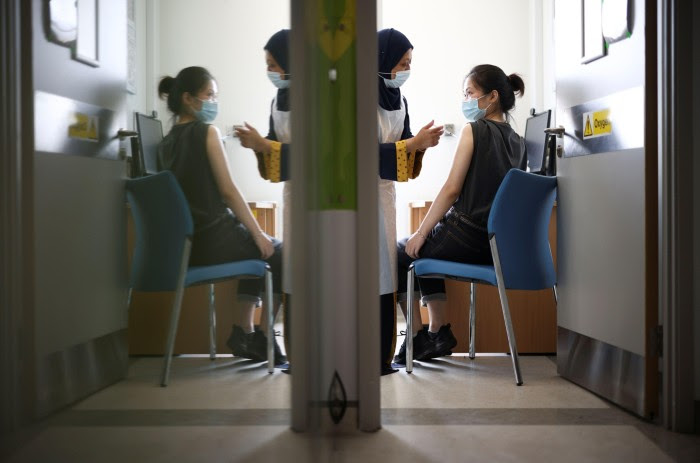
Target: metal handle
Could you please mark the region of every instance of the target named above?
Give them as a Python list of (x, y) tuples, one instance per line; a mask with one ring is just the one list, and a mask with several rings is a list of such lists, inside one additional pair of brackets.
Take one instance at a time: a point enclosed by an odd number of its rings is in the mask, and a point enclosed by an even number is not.
[(138, 136), (138, 132), (129, 130), (121, 129), (120, 128), (117, 132), (117, 137), (121, 139)]
[(565, 133), (565, 129), (562, 125), (558, 127), (554, 128), (548, 128), (544, 129), (544, 132), (548, 134), (552, 134), (557, 136), (558, 138), (562, 138), (564, 133)]

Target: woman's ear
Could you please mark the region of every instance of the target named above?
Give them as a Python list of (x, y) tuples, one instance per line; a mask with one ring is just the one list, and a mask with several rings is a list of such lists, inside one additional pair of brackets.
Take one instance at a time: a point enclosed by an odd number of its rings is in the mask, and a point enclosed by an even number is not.
[(182, 95), (182, 102), (183, 106), (188, 107), (192, 106), (193, 102), (193, 98), (191, 94), (188, 92), (183, 92)]

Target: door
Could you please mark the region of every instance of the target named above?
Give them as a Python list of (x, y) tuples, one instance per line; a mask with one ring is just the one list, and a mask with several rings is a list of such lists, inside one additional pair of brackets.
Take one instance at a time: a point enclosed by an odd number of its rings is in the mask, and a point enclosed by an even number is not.
[(120, 154), (117, 129), (126, 128), (127, 48), (127, 0), (42, 1), (33, 0), (31, 4), (33, 29), (32, 46), (34, 109), (34, 302), (34, 320), (36, 395), (35, 416), (43, 416), (124, 377), (127, 369), (125, 213), (123, 181), (127, 170)]
[[(562, 157), (558, 158), (558, 269), (559, 291), (558, 314), (558, 371), (563, 376), (639, 415), (650, 417), (657, 414), (656, 357), (653, 335), (657, 325), (656, 215), (656, 176), (655, 115), (655, 8), (646, 9), (644, 0), (614, 2), (555, 0), (554, 28), (556, 89), (556, 123), (565, 128)], [(602, 31), (609, 37), (609, 43), (604, 41)]]

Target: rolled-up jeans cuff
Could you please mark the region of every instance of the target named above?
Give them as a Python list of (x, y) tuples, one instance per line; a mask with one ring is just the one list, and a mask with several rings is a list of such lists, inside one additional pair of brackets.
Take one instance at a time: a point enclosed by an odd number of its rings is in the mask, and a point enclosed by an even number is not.
[(262, 300), (260, 297), (247, 294), (238, 294), (237, 297), (237, 301), (241, 303), (251, 303), (258, 307), (262, 304)]
[(423, 296), (421, 300), (421, 303), (424, 307), (428, 302), (433, 301), (443, 301), (447, 300), (447, 298), (446, 293), (442, 292), (438, 293), (436, 293), (428, 295)]
[[(405, 292), (403, 293), (398, 293), (397, 296), (397, 301), (401, 303), (406, 302), (407, 298), (407, 293)], [(414, 291), (414, 300), (419, 299), (420, 297), (420, 292), (418, 291)]]

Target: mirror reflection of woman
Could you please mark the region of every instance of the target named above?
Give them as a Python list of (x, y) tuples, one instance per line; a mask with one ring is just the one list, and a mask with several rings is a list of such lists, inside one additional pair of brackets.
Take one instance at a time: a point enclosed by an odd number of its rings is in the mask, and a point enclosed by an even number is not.
[(397, 289), (396, 228), (396, 203), (395, 181), (404, 182), (417, 177), (421, 169), (423, 155), (428, 148), (436, 146), (443, 131), (443, 126), (434, 126), (433, 120), (423, 126), (415, 137), (411, 132), (407, 100), (402, 96), (400, 88), (410, 75), (413, 46), (405, 35), (394, 29), (385, 29), (378, 32), (379, 72), (378, 82), (379, 88), (378, 122), (379, 138), (379, 159), (380, 177), (379, 181), (380, 267), (381, 352), (381, 374), (388, 374), (397, 371), (391, 367), (395, 339), (396, 311), (395, 293)]
[[(273, 274), (273, 289), (279, 293), (282, 276), (281, 260), (282, 244), (264, 233), (230, 175), (229, 166), (219, 131), (212, 123), (218, 112), (218, 86), (212, 75), (205, 68), (193, 66), (181, 70), (176, 77), (164, 77), (158, 85), (159, 97), (167, 99), (168, 107), (175, 117), (175, 124), (160, 144), (158, 156), (159, 168), (172, 171), (182, 188), (191, 209), (194, 225), (190, 265), (211, 265), (246, 259), (264, 259), (270, 264)], [(243, 321), (236, 322), (227, 343), (235, 355), (259, 361), (267, 360), (267, 341), (264, 331), (252, 331), (253, 303), (248, 303), (245, 313), (234, 310), (234, 320), (241, 318), (250, 320), (249, 332), (244, 332)], [(238, 301), (257, 301), (262, 291), (262, 282), (258, 279), (238, 281)], [(278, 365), (286, 360), (275, 343), (275, 361)], [(267, 319), (263, 316), (262, 325), (267, 326)], [(280, 296), (276, 293), (275, 301), (280, 301)]]
[[(262, 178), (274, 183), (283, 182), (283, 241), (289, 243), (291, 234), (291, 184), (289, 180), (289, 161), (291, 137), (290, 112), (290, 89), (291, 80), (289, 60), (289, 29), (282, 29), (271, 36), (264, 48), (268, 79), (278, 90), (271, 104), (268, 135), (264, 137), (252, 126), (247, 123), (242, 127), (236, 127), (236, 134), (242, 146), (253, 150), (257, 158), (259, 172)], [(283, 254), (284, 275), (282, 285), (284, 296), (284, 338), (287, 354), (289, 354), (289, 317), (291, 302), (291, 264), (287, 250)]]

